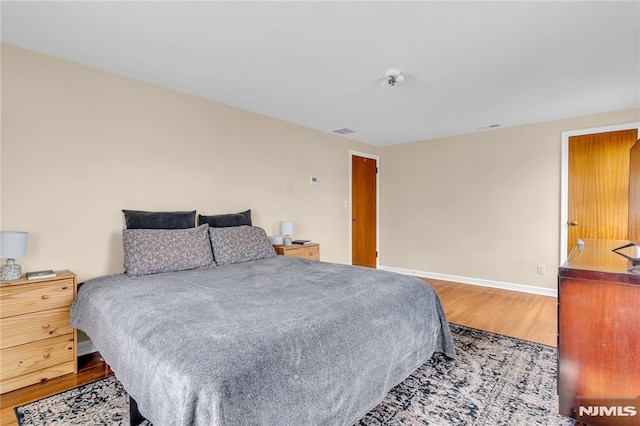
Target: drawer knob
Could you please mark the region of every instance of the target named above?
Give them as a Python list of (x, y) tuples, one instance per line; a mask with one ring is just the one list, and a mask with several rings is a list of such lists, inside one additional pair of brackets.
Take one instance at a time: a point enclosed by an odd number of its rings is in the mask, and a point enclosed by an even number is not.
[(40, 297), (44, 300), (49, 299), (49, 295), (43, 295)]
[(50, 324), (45, 324), (47, 325), (42, 325), (42, 328), (46, 329), (50, 328)]
[(45, 352), (44, 354), (43, 352), (43, 357), (46, 358), (47, 358), (51, 355), (47, 352)]

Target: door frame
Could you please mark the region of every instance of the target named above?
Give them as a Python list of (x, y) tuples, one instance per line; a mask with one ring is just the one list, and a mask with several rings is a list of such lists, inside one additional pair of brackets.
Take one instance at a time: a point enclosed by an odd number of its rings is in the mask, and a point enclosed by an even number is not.
[(601, 133), (637, 129), (640, 138), (640, 122), (629, 123), (568, 131), (562, 131), (561, 156), (561, 203), (560, 226), (560, 265), (564, 264), (568, 255), (567, 249), (568, 237), (568, 186), (569, 172), (568, 168), (569, 150), (569, 137)]
[(376, 174), (376, 250), (378, 254), (376, 257), (376, 268), (379, 268), (380, 251), (379, 247), (380, 233), (380, 183), (379, 185), (381, 167), (379, 155), (371, 154), (353, 150), (349, 150), (348, 157), (349, 181), (349, 186), (348, 190), (349, 198), (347, 202), (348, 208), (348, 234), (349, 256), (349, 264), (353, 264), (352, 220), (352, 183), (353, 178), (352, 173), (352, 157), (357, 156), (376, 160), (378, 171)]

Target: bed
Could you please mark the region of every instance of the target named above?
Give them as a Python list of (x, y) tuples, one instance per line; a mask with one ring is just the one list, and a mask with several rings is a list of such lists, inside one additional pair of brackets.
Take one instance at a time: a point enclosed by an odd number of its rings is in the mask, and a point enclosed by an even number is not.
[[(214, 262), (186, 270), (135, 274), (125, 273), (92, 279), (81, 286), (71, 312), (71, 324), (86, 333), (131, 397), (136, 401), (140, 413), (156, 425), (351, 425), (382, 401), (387, 392), (438, 351), (453, 359), (455, 355), (448, 324), (439, 300), (433, 289), (418, 279), (378, 270), (275, 255), (263, 231), (247, 226), (228, 228), (217, 233), (203, 225), (205, 231), (217, 256)], [(240, 251), (247, 247), (246, 234), (238, 243), (239, 228), (260, 234), (262, 255), (225, 256), (220, 240)], [(137, 250), (149, 250), (145, 246), (138, 243)]]

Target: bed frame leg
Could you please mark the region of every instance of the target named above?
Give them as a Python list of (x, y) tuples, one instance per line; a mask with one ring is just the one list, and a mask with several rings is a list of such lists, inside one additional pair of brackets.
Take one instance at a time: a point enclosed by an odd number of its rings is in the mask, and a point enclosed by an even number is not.
[(136, 401), (130, 396), (129, 395), (130, 415), (130, 425), (133, 426), (137, 426), (139, 425), (146, 420), (141, 414), (138, 409), (138, 407)]

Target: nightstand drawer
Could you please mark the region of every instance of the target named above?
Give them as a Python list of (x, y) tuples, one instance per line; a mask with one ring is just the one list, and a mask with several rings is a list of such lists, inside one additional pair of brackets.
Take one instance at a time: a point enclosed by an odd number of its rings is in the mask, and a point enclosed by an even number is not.
[(319, 260), (319, 244), (312, 244), (314, 245), (304, 246), (286, 247), (284, 253), (287, 256), (294, 257), (303, 258), (311, 260)]
[(0, 335), (1, 349), (41, 340), (73, 333), (73, 330), (69, 322), (69, 307), (65, 307), (22, 315), (9, 317), (0, 319)]
[(73, 369), (74, 355), (74, 337), (72, 333), (68, 335), (61, 336), (13, 347), (1, 350), (0, 371), (0, 378), (3, 382), (8, 379), (27, 374), (60, 364), (70, 364)]
[(40, 311), (61, 307), (67, 307), (71, 305), (74, 297), (74, 279), (62, 279), (60, 280), (50, 281), (16, 286), (4, 287), (0, 289), (1, 318)]

